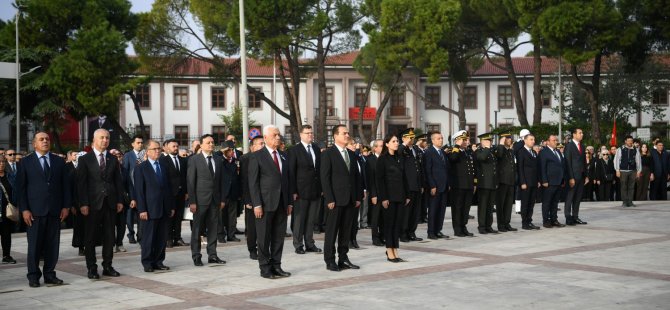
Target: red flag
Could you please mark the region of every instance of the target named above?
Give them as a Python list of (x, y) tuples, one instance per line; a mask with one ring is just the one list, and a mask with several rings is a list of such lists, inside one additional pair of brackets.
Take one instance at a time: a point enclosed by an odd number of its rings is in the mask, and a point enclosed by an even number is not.
[(616, 119), (614, 119), (614, 126), (612, 126), (612, 138), (610, 138), (610, 146), (617, 146), (616, 141)]

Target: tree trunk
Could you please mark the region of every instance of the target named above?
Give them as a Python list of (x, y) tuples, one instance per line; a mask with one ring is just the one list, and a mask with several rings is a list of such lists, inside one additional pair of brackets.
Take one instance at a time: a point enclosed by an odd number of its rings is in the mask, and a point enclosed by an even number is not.
[[(297, 56), (293, 57), (290, 47), (284, 47), (281, 51), (277, 51), (278, 55), (282, 54), (287, 59), (288, 71), (291, 75), (287, 79), (282, 61), (280, 61), (280, 75), (285, 94), (289, 94), (288, 98), (289, 104), (288, 103), (290, 114), (289, 121), (293, 132), (291, 144), (297, 144), (299, 140), (298, 138), (302, 123), (300, 110), (299, 107), (299, 96), (300, 70)], [(291, 85), (289, 88), (289, 81)]]
[(458, 130), (465, 130), (466, 124), (466, 117), (464, 105), (464, 90), (467, 84), (467, 82), (458, 82), (454, 84), (456, 89), (457, 95), (457, 100), (458, 108), (457, 113), (459, 120)]
[(602, 53), (599, 53), (594, 60), (594, 70), (592, 78), (592, 83), (590, 99), (592, 134), (593, 140), (599, 144), (602, 142), (601, 140), (599, 120), (600, 120), (599, 101), (600, 77), (601, 69)]
[(507, 70), (508, 74), (508, 79), (511, 85), (518, 119), (521, 126), (527, 127), (529, 124), (527, 119), (527, 115), (525, 107), (521, 93), (518, 81), (514, 68), (512, 60), (511, 51), (508, 41), (505, 39), (501, 39), (502, 44), (501, 45), (503, 49), (504, 53), (505, 66)]
[(534, 73), (533, 84), (534, 106), (533, 125), (537, 126), (541, 124), (542, 114), (543, 109), (542, 102), (541, 71), (541, 67), (542, 59), (540, 54), (541, 50), (539, 40), (535, 40), (538, 42), (534, 42), (533, 56), (534, 58)]
[[(134, 105), (134, 108), (139, 122), (140, 130), (139, 134), (146, 139), (150, 139), (152, 137), (147, 137), (145, 134), (145, 127), (143, 119), (140, 108), (139, 103), (135, 94), (134, 91), (130, 90), (126, 92), (126, 93), (131, 99)], [(137, 130), (135, 133), (137, 134)]]
[(112, 125), (115, 130), (119, 135), (121, 140), (121, 145), (125, 144), (128, 148), (132, 148), (132, 143), (131, 138), (124, 128), (122, 128), (116, 119), (113, 118), (108, 116), (107, 120), (109, 120), (111, 125)]
[[(361, 105), (363, 106), (359, 106), (359, 112), (357, 117), (358, 123), (358, 134), (361, 139), (361, 143), (365, 145), (372, 141), (376, 139), (376, 129), (371, 131), (371, 137), (366, 137), (363, 128), (363, 117), (364, 113), (365, 105)], [(366, 86), (365, 98), (364, 98), (363, 102), (368, 102), (370, 93), (372, 88), (373, 82), (376, 76), (376, 64), (372, 64), (371, 73), (368, 79), (369, 80)], [(381, 116), (381, 114), (378, 115)]]
[(65, 152), (62, 146), (60, 139), (60, 137), (55, 125), (52, 124), (51, 128), (51, 132), (54, 139), (55, 148), (62, 154), (65, 154)]
[(316, 123), (318, 130), (316, 133), (317, 140), (327, 143), (327, 130), (326, 126), (327, 116), (327, 108), (325, 66), (326, 51), (323, 46), (323, 36), (319, 35), (317, 39), (317, 49), (316, 56), (317, 66), (318, 88), (319, 93), (318, 100), (318, 113)]

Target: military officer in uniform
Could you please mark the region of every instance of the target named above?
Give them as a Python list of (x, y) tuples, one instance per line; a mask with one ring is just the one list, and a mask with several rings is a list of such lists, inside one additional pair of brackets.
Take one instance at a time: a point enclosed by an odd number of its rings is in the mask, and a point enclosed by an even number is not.
[(451, 211), (454, 234), (459, 237), (474, 236), (468, 231), (466, 226), (469, 218), (469, 213), (474, 193), (475, 179), (475, 173), (474, 160), (471, 149), (469, 145), (469, 135), (466, 130), (462, 130), (453, 135), (454, 146), (452, 150), (448, 155), (449, 161), (453, 171), (452, 178), (449, 183), (452, 184), (450, 196), (453, 198), (452, 202)]
[(493, 137), (491, 133), (486, 133), (478, 136), (480, 140), (480, 147), (475, 151), (476, 165), (476, 170), (478, 201), (478, 230), (480, 234), (499, 233), (492, 228), (493, 216), (493, 208), (498, 183), (497, 160), (491, 147)]
[(422, 241), (423, 239), (417, 237), (415, 233), (417, 228), (420, 214), (420, 209), (422, 206), (422, 198), (424, 183), (422, 158), (423, 153), (414, 143), (415, 134), (413, 128), (407, 128), (398, 135), (402, 138), (402, 143), (399, 147), (398, 152), (404, 159), (404, 164), (405, 176), (408, 188), (408, 196), (411, 202), (402, 208), (403, 212), (399, 212), (400, 216), (400, 241), (404, 242), (415, 241)]
[(499, 145), (496, 146), (494, 153), (497, 159), (498, 185), (496, 192), (496, 209), (497, 227), (499, 232), (518, 231), (510, 225), (512, 208), (514, 203), (514, 199), (516, 171), (516, 165), (514, 153), (512, 146), (513, 141), (511, 133), (508, 132), (499, 134)]

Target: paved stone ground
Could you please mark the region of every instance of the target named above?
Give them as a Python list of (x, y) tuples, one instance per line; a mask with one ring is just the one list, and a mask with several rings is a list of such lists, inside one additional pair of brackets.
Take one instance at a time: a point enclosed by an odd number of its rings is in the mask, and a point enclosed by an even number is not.
[[(361, 266), (361, 270), (347, 270), (338, 273), (327, 271), (321, 255), (315, 254), (298, 255), (294, 253), (290, 239), (286, 239), (282, 268), (293, 273), (289, 279), (267, 280), (260, 277), (256, 261), (249, 260), (245, 242), (219, 245), (219, 255), (229, 262), (224, 266), (193, 267), (187, 247), (169, 249), (165, 263), (173, 269), (160, 273), (144, 273), (141, 268), (138, 245), (125, 245), (129, 252), (115, 255), (114, 266), (123, 276), (95, 281), (87, 279), (85, 264), (70, 245), (71, 231), (63, 231), (58, 276), (68, 284), (56, 287), (29, 288), (25, 275), (26, 240), (24, 235), (14, 234), (13, 255), (20, 264), (0, 266), (0, 309), (34, 308), (45, 306), (51, 309), (128, 309), (137, 308), (160, 309), (297, 309), (435, 309), (667, 309), (670, 302), (670, 203), (640, 202), (637, 208), (624, 209), (613, 203), (582, 203), (581, 218), (590, 224), (572, 227), (512, 232), (495, 235), (477, 235), (473, 238), (401, 243), (401, 255), (408, 263), (386, 263), (383, 248), (371, 245), (369, 230), (359, 231), (360, 250), (350, 251), (350, 259)], [(541, 222), (540, 207), (536, 206), (535, 223)], [(419, 225), (419, 236), (425, 238), (426, 225)], [(520, 218), (515, 214), (512, 225), (520, 228)], [(318, 247), (323, 245), (323, 233), (317, 236)], [(469, 229), (476, 232), (476, 221), (470, 221)], [(451, 235), (449, 217), (444, 230)], [(184, 232), (190, 231), (184, 221)]]

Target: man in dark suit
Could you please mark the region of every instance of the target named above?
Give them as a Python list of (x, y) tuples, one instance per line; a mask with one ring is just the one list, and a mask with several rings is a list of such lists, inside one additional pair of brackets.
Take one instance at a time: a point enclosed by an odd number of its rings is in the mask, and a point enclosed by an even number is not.
[(555, 135), (550, 135), (547, 141), (547, 145), (539, 154), (540, 165), (541, 183), (544, 188), (542, 200), (542, 207), (543, 225), (545, 228), (560, 227), (566, 226), (557, 220), (557, 214), (558, 204), (564, 183), (565, 161), (561, 153), (557, 148), (559, 138)]
[(193, 214), (193, 221), (191, 237), (191, 252), (193, 261), (195, 266), (203, 266), (201, 251), (201, 244), (199, 238), (200, 232), (206, 230), (207, 238), (207, 245), (208, 263), (225, 264), (226, 262), (218, 257), (216, 248), (217, 244), (217, 240), (218, 224), (221, 210), (225, 207), (225, 202), (221, 195), (222, 188), (223, 166), (222, 158), (213, 154), (215, 145), (213, 136), (209, 134), (204, 134), (200, 139), (201, 152), (190, 157), (187, 166), (187, 189), (189, 205), (190, 210)]
[(181, 236), (181, 226), (184, 214), (185, 200), (187, 196), (187, 184), (186, 180), (188, 167), (186, 158), (178, 156), (179, 149), (179, 145), (177, 141), (173, 139), (169, 139), (164, 143), (167, 154), (159, 159), (160, 163), (167, 168), (166, 174), (169, 180), (172, 195), (174, 199), (175, 214), (169, 221), (167, 232), (167, 247), (178, 246), (186, 246), (190, 244), (184, 242)]
[[(454, 172), (450, 181), (452, 201), (451, 209), (452, 221), (455, 236), (462, 237), (471, 237), (474, 235), (467, 230), (467, 223), (469, 219), (469, 213), (473, 198), (475, 173), (474, 160), (470, 146), (468, 131), (462, 130), (453, 135), (454, 147), (451, 152), (447, 155), (451, 166)], [(436, 232), (437, 237), (443, 237), (442, 232)]]
[(175, 200), (169, 178), (167, 174), (168, 166), (160, 162), (161, 148), (158, 142), (149, 139), (146, 145), (146, 152), (148, 159), (136, 167), (134, 174), (135, 194), (139, 216), (144, 234), (140, 241), (141, 249), (141, 262), (145, 272), (152, 272), (156, 270), (170, 270), (164, 264), (167, 235), (167, 229), (170, 222), (170, 218), (174, 216), (175, 210)]
[[(55, 267), (58, 261), (60, 240), (60, 223), (68, 216), (71, 199), (71, 179), (66, 170), (64, 159), (50, 153), (50, 140), (48, 134), (44, 132), (37, 132), (32, 139), (35, 152), (23, 159), (17, 168), (17, 175), (15, 191), (18, 195), (17, 204), (27, 228), (28, 250), (27, 263), (28, 271), (27, 276), (30, 287), (40, 287), (39, 279), (44, 275), (44, 282), (48, 285), (60, 285), (64, 282), (56, 276)], [(43, 274), (39, 267), (39, 262), (42, 255), (44, 256), (44, 263)]]
[(18, 156), (17, 155), (18, 153), (13, 149), (8, 149), (5, 153), (5, 157), (7, 161), (7, 165), (5, 167), (5, 173), (7, 174), (8, 182), (9, 180), (11, 186), (14, 188), (16, 187), (15, 183), (17, 171), (17, 160)]
[(350, 151), (354, 153), (356, 162), (356, 166), (358, 170), (360, 177), (360, 185), (362, 186), (363, 194), (363, 199), (359, 208), (354, 216), (354, 223), (351, 228), (352, 228), (350, 236), (349, 248), (354, 248), (356, 249), (361, 248), (357, 242), (357, 235), (359, 228), (359, 214), (361, 213), (361, 209), (363, 209), (363, 202), (366, 197), (367, 193), (366, 176), (366, 163), (364, 158), (360, 154), (360, 150), (356, 148), (358, 144), (356, 142), (353, 138), (350, 138), (347, 143), (346, 148)]
[(116, 213), (122, 212), (124, 193), (121, 173), (118, 160), (107, 151), (109, 144), (109, 132), (104, 129), (99, 129), (94, 132), (93, 150), (78, 159), (77, 178), (80, 212), (85, 218), (85, 253), (89, 279), (100, 279), (97, 270), (95, 245), (101, 234), (103, 235), (102, 239), (103, 275), (117, 277), (121, 275), (112, 267), (113, 250), (115, 239), (115, 221)]
[[(344, 269), (359, 269), (360, 267), (351, 263), (347, 255), (349, 250), (348, 245), (352, 227), (363, 197), (363, 188), (354, 152), (347, 150), (346, 146), (349, 140), (349, 132), (345, 125), (340, 124), (333, 127), (332, 132), (334, 140), (334, 145), (322, 153), (320, 177), (328, 213), (327, 215), (324, 245), (324, 258), (328, 270), (337, 271)], [(337, 252), (339, 256), (339, 263), (335, 264), (335, 239), (338, 240)]]
[(292, 211), (292, 198), (289, 189), (289, 167), (285, 156), (278, 151), (280, 140), (279, 129), (273, 125), (266, 125), (263, 130), (263, 136), (266, 147), (252, 154), (249, 160), (249, 165), (248, 169), (249, 177), (248, 181), (251, 198), (254, 209), (258, 248), (258, 258), (261, 277), (271, 279), (289, 277), (290, 273), (281, 269), (281, 262), (284, 240), (287, 224), (287, 217)]
[(585, 183), (589, 181), (586, 172), (586, 151), (581, 142), (583, 138), (583, 133), (582, 129), (576, 128), (572, 130), (572, 139), (565, 147), (564, 151), (567, 174), (566, 178), (568, 181), (569, 186), (565, 201), (564, 210), (567, 225), (584, 224), (588, 224), (579, 218), (579, 208), (583, 193)]
[(449, 184), (448, 180), (449, 168), (449, 164), (446, 153), (441, 149), (444, 143), (443, 136), (440, 132), (432, 132), (430, 136), (432, 145), (426, 149), (424, 159), (424, 169), (426, 176), (426, 180), (430, 192), (428, 216), (428, 225), (427, 234), (429, 239), (434, 240), (438, 239), (437, 234), (442, 230), (444, 221), (448, 196), (448, 188)]
[(242, 241), (235, 236), (237, 221), (237, 213), (238, 215), (237, 203), (239, 199), (239, 187), (238, 162), (235, 158), (235, 150), (233, 141), (225, 141), (225, 147), (222, 151), (223, 161), (223, 167), (222, 190), (221, 195), (227, 207), (222, 210), (219, 225), (219, 239), (223, 242), (231, 241), (238, 242)]
[(371, 233), (372, 241), (375, 246), (383, 246), (386, 244), (383, 240), (383, 224), (381, 208), (383, 208), (377, 198), (376, 175), (376, 169), (377, 161), (381, 153), (383, 146), (383, 140), (379, 139), (373, 141), (371, 154), (367, 157), (366, 172), (366, 176), (369, 200), (369, 206), (371, 209)]
[(90, 144), (93, 140), (94, 136), (94, 132), (99, 129), (103, 129), (107, 130), (110, 134), (110, 138), (109, 149), (119, 148), (119, 138), (111, 122), (106, 115), (101, 115), (96, 119), (94, 119), (88, 123), (88, 140)]
[(322, 194), (319, 171), (320, 165), (321, 150), (313, 141), (313, 128), (309, 125), (303, 125), (300, 135), (300, 143), (289, 149), (288, 154), (288, 163), (290, 171), (290, 191), (293, 196), (294, 205), (293, 220), (294, 224), (293, 229), (293, 245), (297, 254), (304, 254), (307, 252), (314, 252), (319, 253), (323, 251), (316, 246), (313, 237), (313, 230)]
[[(144, 144), (142, 135), (135, 135), (132, 139), (132, 150), (124, 154), (122, 165), (122, 175), (125, 181), (124, 185), (127, 192), (131, 199), (134, 199), (133, 186), (134, 181), (133, 174), (134, 168), (144, 160), (145, 152), (143, 149)], [(137, 239), (140, 239), (142, 235), (136, 208), (136, 201), (131, 200), (130, 207), (126, 212), (126, 223), (128, 232), (127, 236), (131, 244), (138, 243), (135, 237), (137, 234)], [(134, 227), (135, 223), (139, 224), (136, 234)]]
[(532, 223), (533, 208), (535, 203), (536, 193), (539, 185), (539, 181), (537, 171), (539, 167), (538, 162), (537, 155), (533, 149), (532, 149), (535, 143), (535, 138), (533, 134), (528, 134), (523, 138), (524, 146), (517, 151), (517, 161), (519, 184), (519, 196), (521, 204), (522, 229), (526, 230), (541, 229)]
[(249, 188), (248, 173), (249, 159), (254, 152), (261, 150), (265, 146), (264, 143), (263, 137), (260, 135), (253, 138), (250, 144), (250, 152), (241, 156), (240, 159), (240, 177), (242, 196), (242, 201), (244, 205), (245, 213), (245, 232), (248, 250), (250, 254), (250, 259), (254, 260), (258, 260), (257, 240), (255, 220), (255, 215), (253, 211), (253, 205)]
[(400, 155), (404, 157), (404, 166), (405, 176), (409, 191), (408, 196), (411, 202), (400, 211), (399, 217), (401, 222), (400, 227), (399, 240), (403, 242), (416, 241), (421, 241), (424, 239), (416, 237), (416, 230), (418, 225), (422, 204), (422, 198), (424, 186), (424, 178), (422, 158), (423, 153), (419, 149), (414, 143), (415, 134), (413, 128), (409, 128), (400, 133), (402, 141), (398, 151)]
[(493, 218), (493, 207), (496, 195), (496, 191), (498, 183), (498, 174), (497, 159), (493, 153), (491, 145), (493, 137), (491, 133), (487, 133), (477, 136), (480, 140), (480, 147), (475, 151), (477, 182), (478, 206), (478, 230), (480, 234), (499, 233), (492, 228)]
[(496, 211), (497, 227), (499, 232), (518, 231), (510, 225), (512, 209), (514, 203), (516, 172), (516, 164), (514, 152), (512, 146), (512, 137), (510, 133), (502, 133), (495, 154), (498, 161), (497, 165), (499, 173), (498, 182), (498, 188), (496, 191)]
[(664, 148), (664, 143), (660, 139), (655, 142), (654, 149), (650, 151), (653, 163), (654, 170), (652, 172), (654, 175), (654, 179), (650, 184), (650, 195), (649, 193), (650, 200), (667, 200), (667, 183), (670, 179), (670, 155)]

